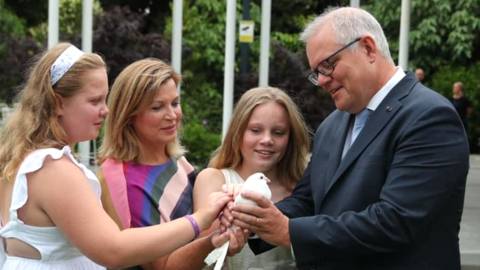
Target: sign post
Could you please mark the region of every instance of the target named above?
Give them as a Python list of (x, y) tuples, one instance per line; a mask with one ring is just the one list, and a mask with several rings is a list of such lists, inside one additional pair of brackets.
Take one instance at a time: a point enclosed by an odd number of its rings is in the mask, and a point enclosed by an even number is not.
[(251, 43), (253, 42), (254, 32), (254, 22), (249, 20), (249, 21), (242, 20), (241, 22), (240, 20), (239, 35), (239, 41), (242, 43)]

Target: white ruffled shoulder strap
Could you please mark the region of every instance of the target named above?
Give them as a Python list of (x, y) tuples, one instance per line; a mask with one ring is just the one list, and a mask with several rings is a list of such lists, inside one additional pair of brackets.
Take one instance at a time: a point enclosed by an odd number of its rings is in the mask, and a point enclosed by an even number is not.
[(49, 156), (56, 160), (61, 158), (64, 155), (69, 157), (72, 161), (75, 164), (83, 171), (90, 182), (98, 199), (101, 195), (101, 187), (94, 173), (92, 172), (82, 164), (77, 161), (72, 154), (69, 146), (64, 146), (61, 150), (53, 148), (38, 149), (27, 156), (20, 166), (15, 182), (12, 195), (12, 203), (10, 209), (11, 220), (18, 220), (17, 210), (21, 208), (26, 202), (28, 198), (28, 188), (26, 175), (29, 173), (34, 172), (42, 168), (44, 162), (46, 157)]

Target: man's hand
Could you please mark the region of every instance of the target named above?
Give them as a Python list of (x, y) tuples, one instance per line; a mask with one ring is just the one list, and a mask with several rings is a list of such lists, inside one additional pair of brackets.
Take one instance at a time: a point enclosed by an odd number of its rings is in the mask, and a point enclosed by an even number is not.
[(226, 241), (230, 240), (229, 247), (227, 255), (231, 256), (235, 255), (240, 252), (245, 244), (248, 240), (249, 230), (242, 230), (241, 228), (237, 228), (235, 231), (229, 230), (226, 232), (222, 232), (218, 230), (213, 233), (211, 238), (212, 244), (215, 248), (222, 246)]
[(222, 225), (226, 226), (231, 223), (229, 215), (233, 216), (234, 220), (233, 222), (239, 227), (252, 231), (265, 241), (273, 245), (278, 246), (291, 247), (289, 228), (289, 218), (284, 215), (278, 209), (270, 200), (258, 193), (248, 191), (244, 191), (240, 194), (246, 199), (254, 200), (259, 206), (245, 205), (247, 204), (228, 205), (230, 212), (223, 210)]
[(240, 252), (241, 251), (248, 240), (249, 231), (248, 230), (238, 227), (234, 230), (236, 231), (228, 230), (228, 232), (230, 236), (230, 243), (229, 248), (227, 254), (229, 256), (233, 256)]

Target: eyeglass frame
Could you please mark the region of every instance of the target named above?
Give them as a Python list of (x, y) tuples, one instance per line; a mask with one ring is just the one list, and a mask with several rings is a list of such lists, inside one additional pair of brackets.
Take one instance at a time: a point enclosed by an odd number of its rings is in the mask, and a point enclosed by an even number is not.
[[(311, 71), (307, 77), (307, 78), (310, 82), (316, 86), (320, 86), (318, 84), (318, 74), (322, 74), (324, 76), (329, 76), (334, 72), (335, 68), (333, 64), (329, 62), (329, 60), (343, 51), (355, 43), (360, 41), (362, 37), (359, 37), (344, 46), (326, 58), (319, 62), (316, 68), (312, 72)], [(324, 63), (324, 62), (328, 64), (331, 68), (331, 72), (327, 73), (322, 69), (318, 67)]]

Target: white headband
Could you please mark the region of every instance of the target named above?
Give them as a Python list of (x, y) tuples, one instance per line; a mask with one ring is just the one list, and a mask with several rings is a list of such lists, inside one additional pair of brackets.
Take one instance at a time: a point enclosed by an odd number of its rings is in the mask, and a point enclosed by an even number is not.
[(55, 61), (51, 68), (51, 75), (50, 80), (52, 86), (60, 80), (63, 76), (84, 53), (76, 47), (72, 45), (65, 50)]

